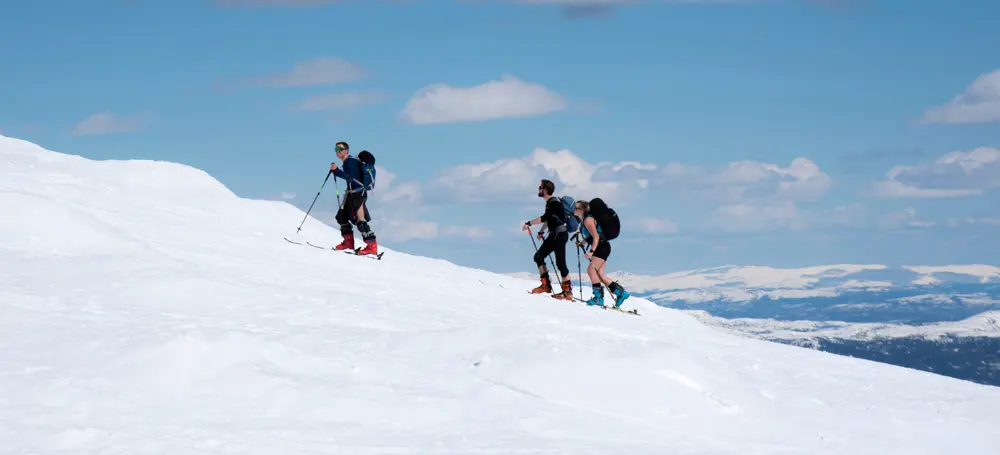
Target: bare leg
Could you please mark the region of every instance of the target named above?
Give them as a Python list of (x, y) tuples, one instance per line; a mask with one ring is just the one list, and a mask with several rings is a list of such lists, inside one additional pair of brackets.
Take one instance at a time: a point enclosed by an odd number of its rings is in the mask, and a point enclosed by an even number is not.
[(588, 276), (590, 277), (592, 284), (597, 284), (604, 282), (600, 274), (605, 264), (603, 260), (592, 256), (590, 265), (588, 267)]
[(605, 275), (605, 271), (606, 263), (603, 259), (596, 259), (595, 262), (600, 261), (597, 271), (601, 280), (604, 285), (609, 286), (614, 282)]

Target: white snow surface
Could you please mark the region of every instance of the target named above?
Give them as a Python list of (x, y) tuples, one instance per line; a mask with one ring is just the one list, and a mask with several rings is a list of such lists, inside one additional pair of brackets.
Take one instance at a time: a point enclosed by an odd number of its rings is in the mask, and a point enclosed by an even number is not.
[[(4, 453), (96, 455), (293, 454), (742, 454), (995, 454), (1000, 430), (1000, 389), (937, 375), (738, 336), (703, 324), (691, 316), (635, 298), (626, 303), (644, 313), (638, 317), (527, 294), (534, 281), (457, 266), (445, 261), (388, 251), (381, 262), (287, 243), (304, 213), (285, 202), (242, 200), (204, 172), (178, 164), (144, 161), (95, 161), (48, 151), (30, 143), (0, 136), (0, 419)], [(328, 245), (340, 240), (336, 230), (310, 218), (299, 237)]]

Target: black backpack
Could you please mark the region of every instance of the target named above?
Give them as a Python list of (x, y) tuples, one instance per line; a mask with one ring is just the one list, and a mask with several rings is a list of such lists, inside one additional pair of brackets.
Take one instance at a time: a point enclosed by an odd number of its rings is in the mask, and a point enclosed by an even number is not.
[(590, 201), (590, 213), (594, 218), (601, 230), (601, 234), (604, 236), (605, 240), (612, 240), (618, 237), (620, 230), (620, 222), (617, 213), (611, 208), (600, 198), (595, 198)]
[(376, 173), (375, 166), (375, 159), (372, 153), (364, 149), (357, 157), (350, 156), (349, 159), (357, 159), (360, 163), (360, 175), (353, 179), (355, 183), (366, 191), (373, 191), (375, 184)]

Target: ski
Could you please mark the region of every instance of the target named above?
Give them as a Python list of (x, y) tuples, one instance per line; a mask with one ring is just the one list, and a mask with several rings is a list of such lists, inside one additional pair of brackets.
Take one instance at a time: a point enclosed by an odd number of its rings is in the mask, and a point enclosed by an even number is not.
[(381, 259), (385, 252), (380, 252), (376, 255), (362, 255), (358, 254), (362, 248), (356, 248), (352, 250), (338, 250), (345, 254), (354, 256), (363, 257), (376, 260), (381, 260)]
[[(619, 311), (620, 312), (639, 316), (637, 309), (625, 310), (619, 307), (612, 306), (598, 305), (587, 305), (589, 307), (598, 307), (607, 310)], [(573, 298), (575, 301), (586, 304), (586, 301), (580, 298), (574, 297)]]
[[(596, 305), (587, 305), (585, 300), (573, 296), (573, 300), (577, 302), (583, 303), (588, 307), (594, 307), (612, 311), (617, 311), (622, 313), (635, 315), (640, 316), (637, 309), (625, 310), (619, 307), (612, 306)], [(528, 294), (537, 295), (539, 294), (532, 294), (530, 290), (527, 290)], [(566, 300), (564, 299), (554, 299), (555, 300)]]
[[(376, 255), (362, 255), (358, 254), (362, 248), (356, 248), (352, 250), (335, 250), (332, 246), (329, 250), (339, 251), (346, 254), (354, 256), (363, 257), (376, 260), (381, 260), (385, 252), (381, 252)], [(311, 243), (307, 241), (306, 244), (314, 248), (326, 250), (328, 248), (316, 245)], [(285, 240), (295, 244), (302, 245), (302, 243), (293, 241), (285, 238)]]
[(285, 240), (291, 243), (299, 245), (302, 245), (302, 243), (291, 240), (286, 237), (283, 237)]
[(340, 250), (345, 254), (377, 260), (381, 260), (381, 259), (385, 252), (380, 252), (376, 255), (360, 255), (359, 253), (363, 248), (356, 248), (352, 250)]
[[(384, 254), (384, 252), (380, 252), (376, 255), (362, 255), (358, 254), (361, 250), (363, 248), (358, 248), (353, 251), (353, 254), (359, 257), (364, 257), (377, 260), (381, 260), (381, 259)], [(346, 249), (345, 252), (347, 252)], [(350, 254), (350, 252), (347, 253)]]

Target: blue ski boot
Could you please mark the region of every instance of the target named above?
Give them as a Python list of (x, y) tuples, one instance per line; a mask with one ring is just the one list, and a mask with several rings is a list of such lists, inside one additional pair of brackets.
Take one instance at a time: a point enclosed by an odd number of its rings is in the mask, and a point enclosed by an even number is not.
[(604, 299), (603, 288), (596, 284), (593, 288), (593, 297), (585, 302), (588, 305), (600, 306), (604, 306)]
[(627, 291), (616, 282), (613, 282), (609, 287), (611, 291), (615, 298), (615, 307), (620, 308), (622, 304), (630, 295)]

